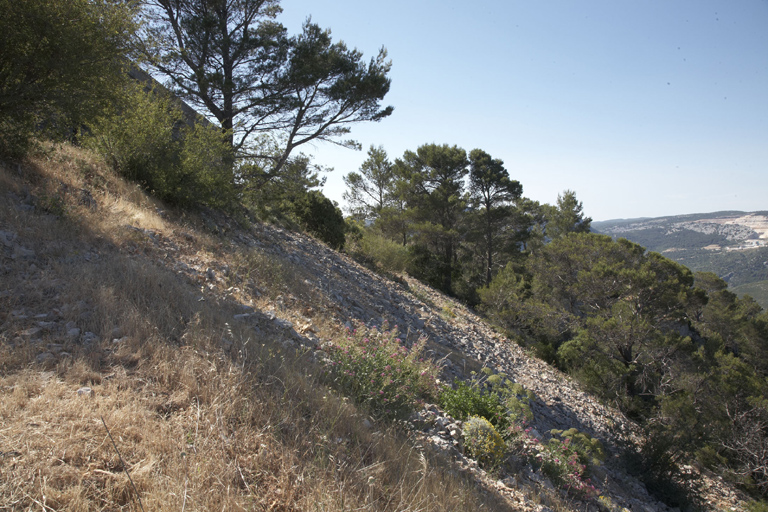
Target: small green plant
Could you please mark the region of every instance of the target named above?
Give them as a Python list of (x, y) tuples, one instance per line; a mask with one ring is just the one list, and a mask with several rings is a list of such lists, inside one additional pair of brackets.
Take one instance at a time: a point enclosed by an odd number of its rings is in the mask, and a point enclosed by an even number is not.
[(491, 468), (498, 466), (502, 461), (506, 453), (506, 445), (502, 437), (493, 425), (485, 418), (477, 416), (472, 416), (465, 422), (463, 430), (464, 444), (467, 453), (478, 461), (481, 465)]
[(457, 418), (463, 420), (471, 416), (481, 416), (490, 421), (507, 440), (515, 432), (510, 428), (516, 424), (521, 426), (531, 422), (534, 418), (529, 404), (534, 396), (532, 392), (526, 390), (522, 385), (511, 382), (503, 373), (494, 374), (490, 369), (486, 368), (481, 371), (485, 377), (476, 377), (470, 382), (456, 382), (454, 388), (447, 387), (442, 390), (439, 397), (439, 403), (448, 413)]
[(426, 340), (422, 338), (410, 348), (405, 347), (397, 337), (397, 329), (387, 330), (386, 325), (381, 329), (374, 327), (359, 326), (348, 331), (346, 336), (327, 347), (329, 358), (326, 368), (326, 374), (337, 388), (358, 403), (366, 406), (374, 416), (391, 419), (406, 417), (420, 400), (433, 397), (436, 392), (436, 378), (439, 369), (434, 363), (421, 357)]
[(746, 506), (746, 510), (749, 512), (768, 512), (768, 503), (764, 501), (750, 501)]
[(439, 395), (439, 404), (446, 412), (457, 419), (464, 420), (472, 416), (485, 418), (501, 431), (507, 430), (510, 425), (510, 420), (505, 406), (501, 397), (496, 393), (490, 392), (478, 380), (470, 383), (464, 382), (455, 382), (455, 388), (445, 387)]

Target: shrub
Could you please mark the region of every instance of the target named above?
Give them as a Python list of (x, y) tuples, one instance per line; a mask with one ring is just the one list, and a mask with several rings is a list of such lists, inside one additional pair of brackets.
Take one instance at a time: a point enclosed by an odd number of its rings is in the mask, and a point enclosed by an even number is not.
[(307, 231), (329, 245), (333, 249), (342, 249), (345, 242), (345, 233), (346, 225), (341, 210), (329, 199), (320, 192), (312, 190), (300, 195), (291, 205), (292, 212)]
[(133, 9), (128, 3), (103, 0), (0, 0), (0, 47), (2, 51), (2, 71), (0, 75), (0, 156), (21, 159), (32, 145), (35, 131), (59, 140), (70, 137), (114, 100), (114, 92), (124, 79), (122, 65), (126, 47), (134, 30)]
[(510, 422), (506, 409), (501, 398), (497, 393), (487, 392), (479, 382), (475, 381), (471, 383), (457, 382), (454, 389), (447, 387), (442, 390), (439, 396), (439, 404), (446, 412), (457, 419), (464, 420), (472, 416), (485, 418), (501, 431), (508, 429)]
[(391, 330), (362, 326), (348, 331), (347, 336), (330, 345), (327, 349), (330, 358), (325, 371), (335, 386), (358, 403), (366, 406), (373, 416), (387, 418), (403, 418), (413, 411), (419, 400), (433, 397), (436, 390), (437, 365), (421, 357), (426, 340), (422, 338), (409, 349), (403, 345), (397, 337), (396, 327)]
[(123, 176), (138, 183), (154, 195), (170, 203), (185, 205), (197, 203), (220, 207), (228, 206), (235, 198), (234, 179), (229, 147), (218, 129), (199, 120), (191, 125), (187, 124), (179, 104), (164, 90), (145, 91), (139, 82), (127, 85), (121, 113), (104, 117), (93, 126), (93, 134), (89, 141), (107, 160), (110, 165)]
[(505, 442), (494, 426), (485, 418), (477, 416), (472, 416), (465, 422), (463, 430), (464, 444), (467, 453), (478, 461), (482, 465), (493, 468), (499, 465), (505, 456), (506, 450)]
[(570, 448), (578, 454), (580, 462), (588, 467), (591, 465), (596, 466), (602, 464), (605, 460), (606, 455), (603, 447), (599, 440), (593, 438), (587, 434), (580, 432), (576, 428), (572, 428), (564, 431), (555, 429), (550, 431), (553, 437), (559, 437), (563, 442), (567, 441)]
[(552, 438), (547, 444), (541, 445), (541, 449), (536, 456), (541, 465), (541, 471), (552, 480), (554, 484), (580, 497), (587, 498), (595, 498), (599, 493), (595, 487), (586, 476), (587, 466), (580, 461), (580, 455), (569, 438), (564, 439)]
[(371, 230), (365, 230), (360, 243), (360, 248), (363, 253), (375, 262), (376, 266), (385, 271), (392, 272), (404, 272), (408, 267), (410, 263), (410, 254), (407, 248), (401, 244), (393, 241)]
[(510, 428), (513, 424), (525, 425), (533, 420), (533, 415), (529, 403), (534, 397), (533, 393), (525, 389), (522, 385), (513, 383), (503, 374), (494, 374), (490, 369), (486, 368), (482, 371), (486, 376), (485, 380), (475, 378), (471, 383), (457, 382), (454, 389), (444, 387), (439, 396), (440, 404), (448, 413), (457, 418), (463, 420), (471, 416), (481, 416), (490, 421), (505, 438), (513, 434)]

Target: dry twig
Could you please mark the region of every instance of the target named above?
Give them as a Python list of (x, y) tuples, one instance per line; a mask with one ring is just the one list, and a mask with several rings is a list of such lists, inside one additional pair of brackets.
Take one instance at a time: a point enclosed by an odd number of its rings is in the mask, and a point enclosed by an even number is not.
[(135, 493), (142, 512), (144, 512), (143, 505), (137, 489), (130, 475), (125, 462), (122, 457), (110, 432), (102, 415), (101, 420), (114, 447), (121, 461), (124, 470), (133, 488)]

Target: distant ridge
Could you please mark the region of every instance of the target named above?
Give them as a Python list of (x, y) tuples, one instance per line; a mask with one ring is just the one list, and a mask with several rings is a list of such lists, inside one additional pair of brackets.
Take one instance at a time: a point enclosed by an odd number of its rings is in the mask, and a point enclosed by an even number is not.
[(620, 219), (592, 223), (592, 231), (618, 238), (625, 238), (641, 245), (652, 251), (661, 253), (695, 271), (708, 271), (716, 274), (728, 282), (732, 291), (741, 295), (747, 294), (753, 297), (764, 309), (768, 309), (768, 210), (751, 212), (737, 211), (725, 211), (668, 216), (652, 218)]

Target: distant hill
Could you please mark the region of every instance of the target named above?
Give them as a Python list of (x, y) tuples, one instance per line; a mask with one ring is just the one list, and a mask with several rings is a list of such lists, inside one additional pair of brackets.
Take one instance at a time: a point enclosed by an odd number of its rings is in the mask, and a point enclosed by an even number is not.
[(764, 309), (768, 309), (768, 211), (750, 212), (725, 211), (721, 212), (650, 218), (610, 220), (592, 223), (593, 231), (617, 238), (625, 238), (676, 261), (695, 271), (709, 271), (715, 273), (728, 282), (731, 289), (740, 295), (748, 294), (757, 300)]

